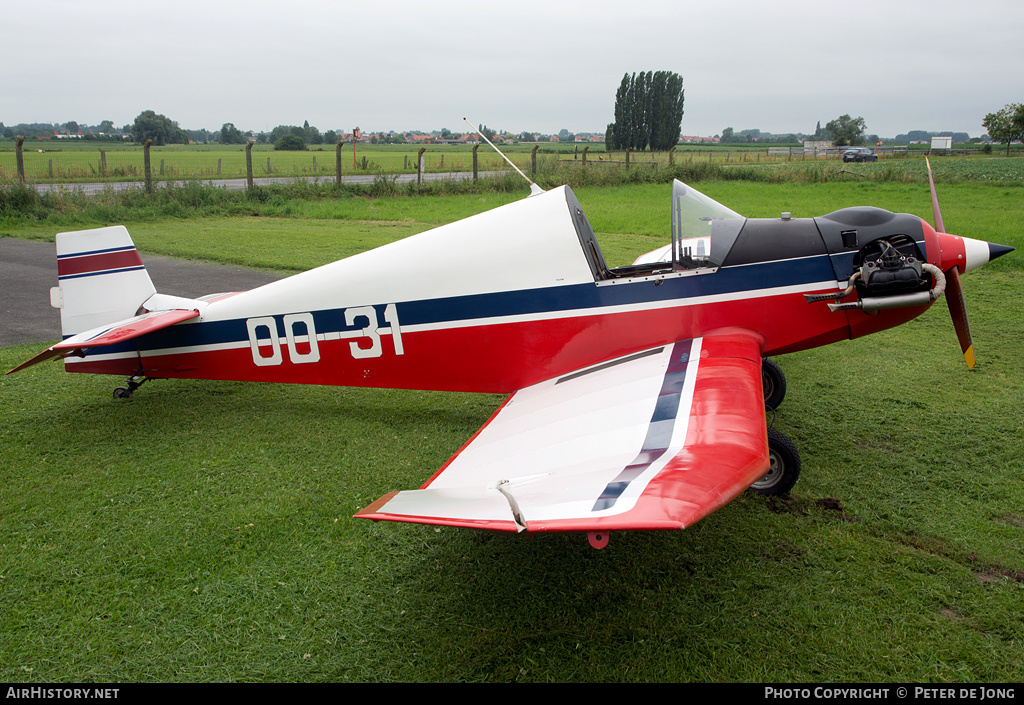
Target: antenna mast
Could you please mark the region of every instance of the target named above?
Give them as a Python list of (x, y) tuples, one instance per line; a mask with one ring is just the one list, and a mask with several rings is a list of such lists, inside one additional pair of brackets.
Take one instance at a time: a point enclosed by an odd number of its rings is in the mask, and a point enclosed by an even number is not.
[(505, 155), (474, 125), (464, 117), (464, 121), (482, 138), (517, 172), (531, 185), (531, 196), (545, 191), (530, 179)]

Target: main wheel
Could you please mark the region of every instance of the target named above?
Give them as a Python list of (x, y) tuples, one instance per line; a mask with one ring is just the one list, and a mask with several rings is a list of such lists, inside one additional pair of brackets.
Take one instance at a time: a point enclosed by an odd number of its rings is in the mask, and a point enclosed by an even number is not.
[(768, 472), (750, 486), (751, 490), (758, 494), (769, 496), (776, 496), (785, 494), (794, 486), (799, 476), (801, 465), (799, 454), (794, 444), (783, 434), (773, 429), (768, 429), (769, 460), (770, 464)]
[(113, 392), (113, 399), (128, 399), (132, 396), (132, 391), (125, 387), (117, 387)]
[(767, 358), (762, 358), (762, 376), (764, 403), (766, 408), (770, 410), (776, 409), (782, 402), (785, 396), (787, 387), (785, 375), (777, 364)]

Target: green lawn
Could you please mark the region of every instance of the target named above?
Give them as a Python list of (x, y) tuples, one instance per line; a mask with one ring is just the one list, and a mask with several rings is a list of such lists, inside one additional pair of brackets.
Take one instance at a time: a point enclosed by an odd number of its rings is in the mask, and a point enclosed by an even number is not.
[[(685, 532), (613, 534), (607, 548), (595, 552), (581, 535), (522, 536), (352, 520), (353, 512), (388, 491), (417, 487), (472, 435), (502, 401), (499, 396), (188, 381), (153, 381), (124, 403), (110, 399), (117, 378), (67, 374), (54, 362), (0, 378), (0, 678), (9, 682), (160, 681), (409, 681), (1018, 682), (1024, 672), (1024, 460), (1024, 375), (1021, 255), (1016, 253), (964, 278), (979, 365), (967, 371), (943, 303), (908, 325), (875, 336), (776, 358), (788, 376), (789, 394), (773, 421), (801, 450), (804, 474), (789, 497), (777, 500), (745, 495)], [(365, 199), (331, 202), (277, 204), (291, 214), (151, 220), (128, 224), (141, 249), (286, 269), (303, 268), (497, 204), (507, 196), (468, 196), (437, 203)], [(918, 185), (708, 183), (699, 188), (741, 213), (765, 217), (787, 209), (800, 218), (863, 202), (931, 217), (928, 196)], [(665, 185), (576, 190), (607, 252), (619, 263), (666, 241), (670, 192)], [(1021, 190), (955, 185), (940, 188), (947, 228), (1012, 245), (1020, 242)], [(7, 370), (42, 349), (43, 344), (0, 348), (0, 366)], [(21, 225), (3, 230), (6, 235), (52, 238), (52, 229)]]

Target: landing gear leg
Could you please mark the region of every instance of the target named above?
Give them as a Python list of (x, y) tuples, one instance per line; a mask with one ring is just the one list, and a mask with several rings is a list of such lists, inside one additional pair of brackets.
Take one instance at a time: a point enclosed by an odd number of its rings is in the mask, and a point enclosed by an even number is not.
[(113, 392), (113, 399), (129, 399), (135, 391), (148, 379), (142, 375), (134, 375), (126, 379), (126, 386), (116, 388)]

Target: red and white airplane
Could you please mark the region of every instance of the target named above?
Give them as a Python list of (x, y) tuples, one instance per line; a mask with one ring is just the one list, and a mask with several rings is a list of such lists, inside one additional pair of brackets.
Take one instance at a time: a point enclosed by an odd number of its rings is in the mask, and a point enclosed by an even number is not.
[(611, 530), (684, 529), (748, 489), (776, 495), (790, 490), (799, 472), (799, 455), (789, 440), (766, 426), (766, 408), (776, 408), (785, 392), (785, 378), (767, 356), (807, 349), (897, 326), (923, 313), (944, 291), (969, 366), (973, 355), (959, 275), (1013, 249), (944, 233), (932, 183), (936, 229), (918, 217), (869, 207), (847, 208), (816, 218), (747, 219), (677, 180), (672, 192), (672, 242), (626, 267), (609, 268), (580, 205), (568, 186), (541, 192), (517, 202), (246, 292), (187, 299), (158, 294), (124, 226), (58, 234), (56, 239), (59, 285), (51, 290), (51, 304), (60, 308), (64, 340), (12, 371), (51, 358), (63, 358), (67, 371), (128, 376), (114, 397), (127, 397), (146, 379), (186, 378), (508, 393), (509, 397), (484, 426), (419, 489), (385, 494), (356, 517), (520, 532), (576, 531), (588, 533), (592, 546), (603, 547)]

